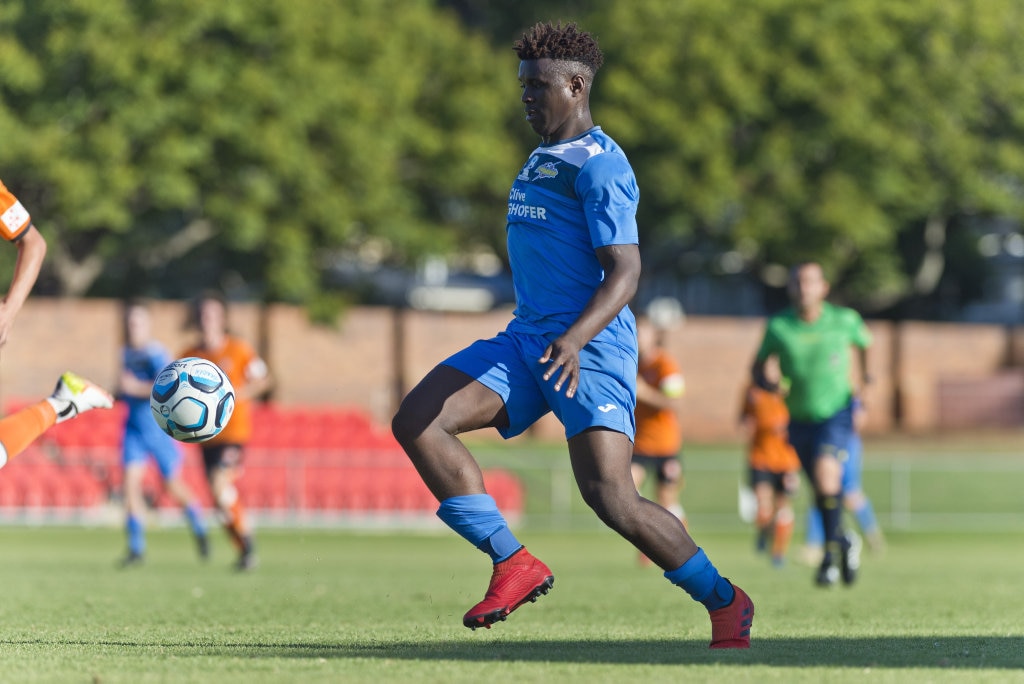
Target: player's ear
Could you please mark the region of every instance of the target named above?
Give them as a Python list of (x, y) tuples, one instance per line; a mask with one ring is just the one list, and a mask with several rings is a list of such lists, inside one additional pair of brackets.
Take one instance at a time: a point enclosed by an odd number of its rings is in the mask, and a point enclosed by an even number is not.
[(585, 94), (587, 87), (587, 78), (582, 74), (577, 73), (570, 78), (570, 89), (574, 95), (580, 95)]

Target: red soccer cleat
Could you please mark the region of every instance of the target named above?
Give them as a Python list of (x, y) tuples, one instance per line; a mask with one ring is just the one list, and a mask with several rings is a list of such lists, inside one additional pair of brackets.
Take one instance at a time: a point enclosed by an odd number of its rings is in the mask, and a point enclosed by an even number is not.
[(754, 606), (748, 595), (738, 586), (733, 585), (735, 592), (734, 600), (727, 606), (711, 612), (710, 616), (712, 624), (712, 640), (709, 647), (713, 649), (726, 648), (750, 648), (750, 633), (754, 612)]
[(504, 561), (495, 564), (489, 587), (483, 600), (467, 612), (463, 619), (464, 625), (474, 630), (479, 627), (489, 628), (495, 622), (505, 620), (509, 614), (527, 601), (534, 602), (540, 595), (547, 594), (553, 585), (554, 579), (553, 574), (547, 566), (529, 553), (524, 547)]

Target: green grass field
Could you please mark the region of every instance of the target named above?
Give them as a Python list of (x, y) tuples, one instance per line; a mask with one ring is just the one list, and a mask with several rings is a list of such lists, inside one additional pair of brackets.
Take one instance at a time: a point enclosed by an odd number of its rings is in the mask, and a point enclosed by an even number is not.
[(555, 590), (489, 630), (470, 631), (461, 626), (461, 614), (481, 597), (490, 573), (487, 558), (450, 533), (379, 534), (321, 531), (260, 531), (260, 568), (243, 576), (229, 570), (232, 557), (224, 535), (216, 535), (213, 560), (200, 565), (184, 529), (153, 530), (147, 565), (127, 570), (114, 569), (124, 541), (117, 529), (1, 528), (0, 673), (1, 682), (492, 682), (839, 682), (1024, 681), (1024, 600), (1020, 568), (1024, 562), (1024, 531), (993, 534), (891, 534), (885, 555), (865, 557), (862, 579), (854, 588), (814, 589), (810, 569), (796, 564), (777, 570), (753, 553), (748, 532), (694, 533), (716, 564), (750, 593), (757, 608), (750, 652), (712, 652), (707, 649), (710, 629), (706, 612), (652, 568), (637, 567), (633, 550), (608, 531), (557, 532), (524, 530), (520, 536), (556, 572)]

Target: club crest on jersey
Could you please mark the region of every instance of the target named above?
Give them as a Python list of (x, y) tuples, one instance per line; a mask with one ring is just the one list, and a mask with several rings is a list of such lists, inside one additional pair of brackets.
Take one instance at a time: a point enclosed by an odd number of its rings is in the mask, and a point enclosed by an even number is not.
[(531, 157), (518, 175), (517, 179), (523, 181), (530, 181), (530, 173), (539, 160), (537, 156), (531, 156)]

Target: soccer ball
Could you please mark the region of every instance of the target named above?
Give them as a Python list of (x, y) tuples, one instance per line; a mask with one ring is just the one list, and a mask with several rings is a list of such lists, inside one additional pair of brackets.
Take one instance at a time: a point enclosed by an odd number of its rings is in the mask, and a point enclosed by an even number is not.
[(228, 378), (218, 366), (210, 361), (196, 357), (187, 357), (170, 362), (157, 376), (151, 394), (151, 408), (154, 419), (161, 429), (176, 440), (190, 443), (207, 441), (220, 433), (231, 417), (235, 403), (234, 390)]

